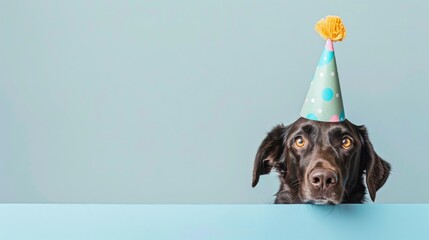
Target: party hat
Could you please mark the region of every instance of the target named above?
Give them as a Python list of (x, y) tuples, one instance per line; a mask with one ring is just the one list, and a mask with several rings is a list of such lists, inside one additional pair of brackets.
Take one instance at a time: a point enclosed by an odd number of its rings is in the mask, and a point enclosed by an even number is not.
[(315, 29), (326, 41), (326, 43), (313, 78), (300, 114), (303, 117), (311, 120), (327, 122), (340, 122), (345, 120), (345, 115), (342, 98), (334, 51), (333, 42), (342, 41), (346, 35), (346, 30), (340, 17), (334, 16), (327, 16), (326, 19), (322, 19), (316, 24)]

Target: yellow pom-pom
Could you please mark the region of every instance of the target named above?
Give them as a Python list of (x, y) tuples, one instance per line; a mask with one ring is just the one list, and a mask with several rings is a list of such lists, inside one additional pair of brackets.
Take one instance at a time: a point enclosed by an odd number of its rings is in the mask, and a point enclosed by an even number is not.
[(346, 29), (342, 22), (341, 18), (337, 16), (327, 16), (326, 19), (322, 19), (318, 22), (317, 22), (315, 26), (315, 30), (325, 39), (330, 39), (335, 42), (336, 41), (342, 41), (346, 36)]

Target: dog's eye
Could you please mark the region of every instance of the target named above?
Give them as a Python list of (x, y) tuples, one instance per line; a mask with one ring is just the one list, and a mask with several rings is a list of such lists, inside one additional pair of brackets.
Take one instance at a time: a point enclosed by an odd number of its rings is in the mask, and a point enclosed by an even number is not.
[(295, 146), (299, 148), (301, 148), (305, 146), (305, 141), (302, 137), (299, 137), (295, 138)]
[(352, 140), (348, 137), (344, 137), (342, 140), (342, 147), (345, 149), (349, 149), (352, 145)]

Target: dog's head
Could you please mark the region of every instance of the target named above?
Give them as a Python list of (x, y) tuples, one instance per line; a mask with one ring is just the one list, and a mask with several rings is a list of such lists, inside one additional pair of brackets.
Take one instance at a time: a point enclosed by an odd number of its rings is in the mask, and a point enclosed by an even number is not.
[[(273, 168), (279, 172), (282, 183), (280, 191), (286, 191), (290, 196), (286, 202), (295, 202), (321, 204), (338, 204), (342, 202), (354, 202), (349, 197), (362, 182), (362, 176), (366, 173), (366, 183), (371, 199), (375, 201), (376, 191), (383, 186), (390, 172), (390, 165), (379, 157), (374, 150), (364, 126), (357, 126), (347, 121), (337, 123), (319, 122), (300, 118), (294, 123), (288, 126), (279, 125), (272, 130), (263, 141), (257, 152), (254, 166), (252, 187), (256, 186), (261, 175), (269, 173)], [(365, 188), (360, 188), (363, 196), (365, 192)]]

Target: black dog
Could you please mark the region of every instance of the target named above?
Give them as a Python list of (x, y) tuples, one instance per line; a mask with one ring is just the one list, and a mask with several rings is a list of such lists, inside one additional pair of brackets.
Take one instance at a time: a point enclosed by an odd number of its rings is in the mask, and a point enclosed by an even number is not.
[(252, 187), (257, 185), (260, 175), (267, 174), (274, 168), (279, 174), (281, 182), (280, 189), (276, 195), (275, 203), (302, 203), (325, 204), (354, 203), (364, 203), (366, 190), (362, 176), (366, 173), (366, 183), (371, 199), (375, 201), (376, 191), (383, 186), (390, 173), (390, 164), (386, 162), (377, 155), (368, 137), (367, 131), (364, 126), (357, 126), (346, 120), (338, 123), (318, 122), (301, 118), (289, 126), (278, 125), (271, 130), (261, 144), (256, 155), (254, 165)]

